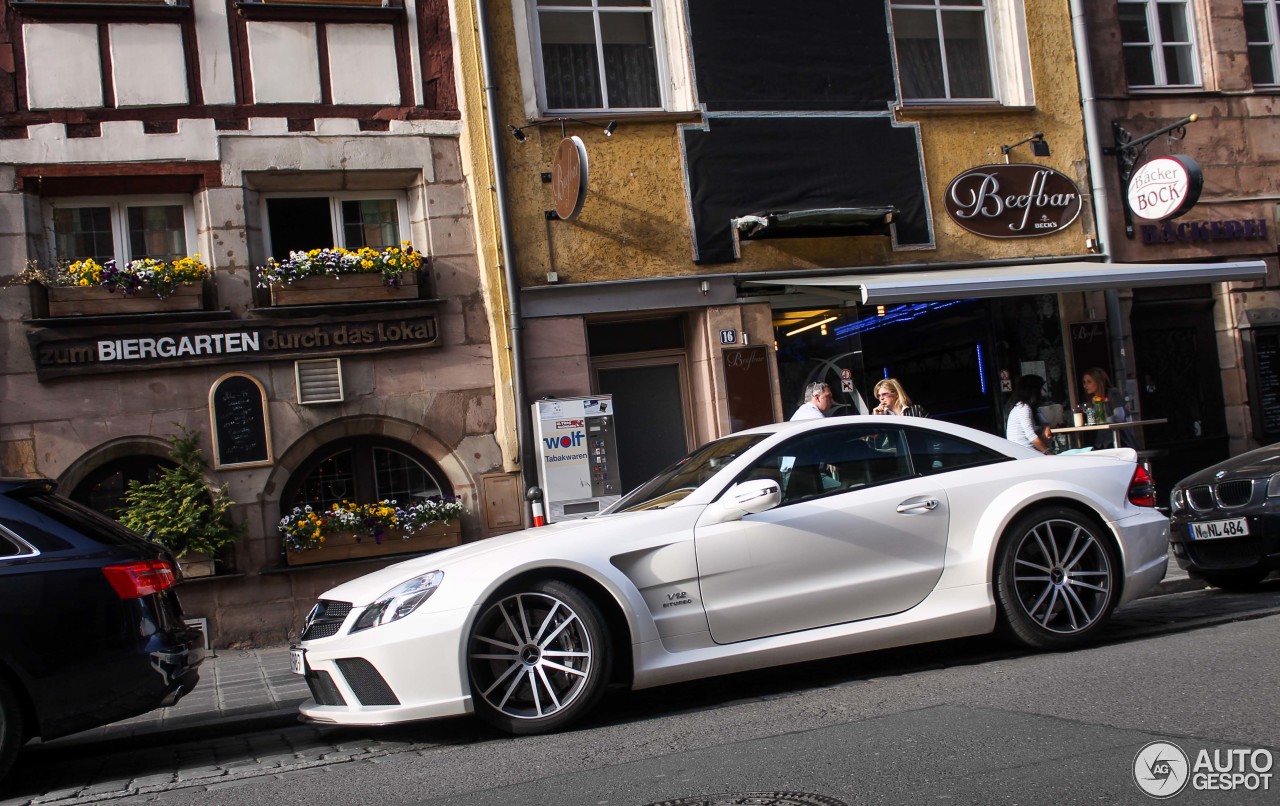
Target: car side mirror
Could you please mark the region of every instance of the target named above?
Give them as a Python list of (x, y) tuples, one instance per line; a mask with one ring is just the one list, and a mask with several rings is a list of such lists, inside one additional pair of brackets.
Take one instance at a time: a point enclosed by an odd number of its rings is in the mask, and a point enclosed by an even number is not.
[(731, 487), (714, 503), (708, 509), (702, 520), (704, 524), (722, 523), (738, 520), (749, 514), (756, 514), (767, 511), (779, 505), (781, 501), (781, 487), (775, 479), (756, 479), (742, 482)]

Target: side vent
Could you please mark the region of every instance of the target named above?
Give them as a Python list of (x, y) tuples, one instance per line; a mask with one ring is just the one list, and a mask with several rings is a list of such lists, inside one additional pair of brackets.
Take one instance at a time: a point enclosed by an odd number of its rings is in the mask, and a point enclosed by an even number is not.
[(342, 402), (344, 398), (340, 359), (336, 358), (295, 361), (295, 373), (298, 403), (303, 404), (316, 404)]

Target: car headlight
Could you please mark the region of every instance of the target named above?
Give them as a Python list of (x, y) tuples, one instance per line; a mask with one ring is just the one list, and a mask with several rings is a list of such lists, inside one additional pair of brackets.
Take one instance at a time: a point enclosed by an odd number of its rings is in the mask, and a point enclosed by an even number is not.
[(351, 629), (351, 633), (396, 621), (410, 614), (431, 596), (441, 583), (445, 574), (441, 571), (436, 570), (409, 580), (386, 592), (364, 610)]
[(1171, 495), (1171, 509), (1175, 512), (1179, 511), (1184, 508), (1186, 503), (1185, 494), (1185, 490), (1181, 488), (1174, 488)]
[(1280, 472), (1270, 477), (1267, 488), (1267, 496), (1268, 498), (1280, 496)]

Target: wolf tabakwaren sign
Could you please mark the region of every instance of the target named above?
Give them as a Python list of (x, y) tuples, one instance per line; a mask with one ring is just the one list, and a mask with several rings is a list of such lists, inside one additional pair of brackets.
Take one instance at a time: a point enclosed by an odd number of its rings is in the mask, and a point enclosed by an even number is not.
[(1050, 235), (1070, 225), (1079, 215), (1082, 203), (1080, 189), (1069, 177), (1055, 170), (1032, 164), (995, 164), (975, 167), (956, 176), (947, 188), (943, 204), (951, 219), (966, 230), (987, 238), (1020, 238)]
[(240, 364), (288, 358), (333, 356), (441, 346), (435, 316), (418, 313), (397, 317), (382, 315), (273, 322), (239, 320), (195, 323), (177, 322), (153, 325), (100, 325), (76, 329), (38, 328), (28, 332), (28, 337), (39, 381), (65, 376), (224, 363)]

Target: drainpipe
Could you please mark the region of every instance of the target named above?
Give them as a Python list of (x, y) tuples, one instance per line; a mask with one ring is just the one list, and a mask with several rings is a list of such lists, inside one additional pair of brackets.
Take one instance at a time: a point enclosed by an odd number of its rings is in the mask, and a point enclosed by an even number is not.
[[(1108, 264), (1112, 261), (1110, 242), (1109, 204), (1104, 178), (1107, 165), (1103, 152), (1103, 134), (1099, 125), (1096, 96), (1093, 83), (1088, 31), (1084, 10), (1084, 0), (1069, 0), (1073, 38), (1082, 106), (1082, 115), (1085, 131), (1095, 229), (1099, 252)], [(1104, 293), (1108, 331), (1111, 337), (1112, 363), (1118, 377), (1113, 380), (1124, 390), (1127, 373), (1127, 364), (1124, 353), (1123, 320), (1118, 290), (1108, 288)], [(1077, 374), (1088, 367), (1076, 367)]]
[[(489, 139), (493, 163), (495, 199), (501, 243), (501, 257), (508, 304), (508, 319), (512, 380), (521, 471), (525, 484), (532, 483), (529, 476), (536, 464), (531, 448), (531, 419), (523, 373), (523, 332), (519, 283), (515, 268), (503, 145), (500, 141), (501, 126), (498, 115), (497, 83), (494, 74), (489, 18), (486, 0), (475, 0)], [(522, 506), (524, 526), (530, 526), (530, 513)]]

